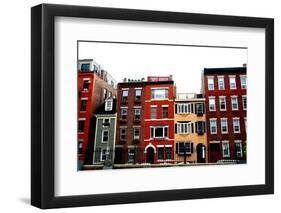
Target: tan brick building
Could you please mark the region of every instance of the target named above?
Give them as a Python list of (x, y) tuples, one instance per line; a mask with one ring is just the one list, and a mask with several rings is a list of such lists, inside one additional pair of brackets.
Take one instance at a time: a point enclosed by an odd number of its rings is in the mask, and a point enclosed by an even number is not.
[(176, 95), (175, 106), (175, 117), (174, 115), (175, 123), (175, 163), (207, 163), (208, 156), (207, 155), (207, 143), (206, 128), (205, 105), (205, 99), (201, 94), (187, 93), (180, 93)]

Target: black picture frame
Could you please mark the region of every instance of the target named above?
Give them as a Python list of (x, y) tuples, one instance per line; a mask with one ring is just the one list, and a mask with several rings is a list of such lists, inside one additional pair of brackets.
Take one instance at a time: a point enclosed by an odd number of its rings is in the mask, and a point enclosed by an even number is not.
[[(269, 18), (244, 17), (234, 16), (200, 14), (172, 12), (107, 8), (97, 7), (74, 6), (46, 4), (42, 4), (31, 8), (31, 204), (42, 209), (53, 208), (99, 205), (133, 203), (208, 198), (213, 198), (233, 196), (240, 196), (270, 194), (274, 193), (274, 20)], [(186, 189), (155, 191), (104, 194), (69, 196), (56, 197), (54, 194), (55, 184), (54, 157), (55, 107), (54, 62), (55, 58), (54, 33), (54, 21), (57, 16), (124, 20), (154, 22), (209, 25), (247, 27), (265, 29), (266, 38), (265, 59), (265, 95), (265, 117), (265, 184), (257, 185), (235, 186), (230, 186), (210, 188)]]

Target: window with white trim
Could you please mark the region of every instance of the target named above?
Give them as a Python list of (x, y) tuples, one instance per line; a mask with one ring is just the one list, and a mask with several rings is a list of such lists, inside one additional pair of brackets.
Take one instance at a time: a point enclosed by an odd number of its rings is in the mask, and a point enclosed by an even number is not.
[(166, 147), (166, 160), (172, 160), (172, 147)]
[(109, 131), (107, 130), (102, 130), (102, 143), (107, 143), (109, 140)]
[(79, 120), (78, 123), (78, 131), (79, 133), (83, 133), (84, 131), (85, 124), (85, 120)]
[(214, 90), (214, 77), (212, 76), (208, 76), (207, 78), (208, 86), (208, 90)]
[(243, 109), (246, 110), (247, 110), (247, 96), (242, 96)]
[(140, 127), (134, 127), (133, 130), (133, 137), (135, 140), (139, 140), (140, 138)]
[(238, 118), (233, 118), (233, 129), (234, 133), (240, 133), (240, 119)]
[(191, 103), (179, 103), (175, 106), (177, 106), (177, 114), (182, 114), (191, 113), (192, 111), (192, 107)]
[(158, 88), (160, 89), (156, 88), (158, 89), (151, 89), (151, 99), (168, 99), (168, 88)]
[(238, 110), (238, 97), (236, 96), (232, 96), (231, 99), (232, 106), (232, 110), (236, 110), (234, 111)]
[(191, 134), (192, 132), (193, 125), (192, 122), (179, 122), (177, 123), (176, 124), (177, 129), (176, 132), (178, 134)]
[(244, 120), (245, 126), (245, 130), (247, 133), (247, 118), (245, 116)]
[(210, 119), (210, 134), (217, 134), (217, 123), (216, 119)]
[(229, 79), (230, 89), (236, 89), (236, 80), (235, 76), (229, 76)]
[(156, 119), (157, 117), (157, 107), (155, 106), (151, 106), (151, 119)]
[(226, 111), (226, 97), (225, 96), (221, 96), (219, 97), (220, 105), (220, 111)]
[(126, 128), (120, 128), (120, 140), (125, 141), (126, 139), (126, 131), (127, 133)]
[(108, 118), (104, 118), (103, 121), (102, 126), (105, 127), (109, 127), (110, 125), (110, 119)]
[(128, 95), (129, 91), (127, 90), (122, 90), (122, 102), (128, 102)]
[(164, 147), (157, 147), (157, 152), (158, 160), (164, 160)]
[(242, 76), (241, 74), (240, 78), (241, 86), (242, 89), (247, 89), (247, 77), (246, 76)]
[(113, 99), (109, 98), (111, 99), (106, 100), (105, 103), (105, 111), (112, 111), (113, 105)]
[(211, 111), (215, 111), (216, 110), (215, 97), (209, 97), (209, 110)]
[(87, 108), (87, 100), (86, 99), (82, 99), (81, 102), (80, 110), (81, 112), (85, 112)]
[(224, 76), (218, 76), (218, 89), (220, 90), (224, 90), (225, 89), (224, 80)]
[(128, 109), (126, 108), (121, 108), (121, 118), (122, 120), (126, 120), (127, 118), (127, 113)]
[(129, 148), (128, 153), (128, 163), (133, 163), (135, 160), (135, 149), (133, 148)]
[(235, 143), (235, 149), (236, 157), (240, 157), (239, 158), (243, 157), (243, 153), (242, 144), (241, 140), (236, 140)]
[(151, 138), (167, 138), (168, 136), (168, 126), (151, 126), (150, 129), (151, 135), (150, 133)]
[(83, 90), (86, 91), (89, 89), (90, 84), (90, 80), (88, 79), (84, 79), (83, 82)]
[(228, 127), (227, 118), (221, 118), (221, 133), (223, 134), (227, 134), (228, 132)]
[(107, 157), (108, 153), (106, 149), (102, 149), (101, 152), (101, 156), (100, 157), (101, 161), (103, 161), (107, 160)]
[(141, 108), (135, 108), (134, 111), (134, 120), (140, 120), (141, 114)]
[(168, 106), (162, 106), (162, 118), (168, 118)]
[(135, 89), (135, 99), (136, 101), (140, 101), (141, 99), (141, 94), (142, 90), (140, 89)]
[(223, 141), (222, 144), (222, 151), (223, 157), (230, 157), (229, 142), (227, 141)]
[(176, 144), (177, 154), (192, 154), (193, 143), (190, 141), (186, 141), (188, 142), (179, 142)]

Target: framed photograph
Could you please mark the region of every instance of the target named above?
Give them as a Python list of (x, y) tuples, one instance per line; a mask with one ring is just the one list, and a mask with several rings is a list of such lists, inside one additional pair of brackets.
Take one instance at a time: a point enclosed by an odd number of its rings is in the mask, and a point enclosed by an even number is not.
[(267, 194), (274, 194), (274, 20), (269, 18), (246, 17), (140, 10), (62, 5), (43, 4), (31, 8), (31, 98), (31, 136), (31, 204), (40, 208), (53, 208), (194, 199)]

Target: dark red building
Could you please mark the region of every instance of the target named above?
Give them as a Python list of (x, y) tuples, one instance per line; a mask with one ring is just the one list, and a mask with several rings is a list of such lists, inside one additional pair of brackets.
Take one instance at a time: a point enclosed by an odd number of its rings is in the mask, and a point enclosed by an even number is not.
[(247, 84), (246, 67), (236, 67), (232, 68), (205, 68), (202, 77), (202, 91), (206, 99), (206, 112), (207, 134), (207, 138), (209, 162), (214, 162), (231, 160), (238, 160), (243, 162), (246, 158), (246, 143), (247, 139), (246, 135), (247, 123), (247, 95), (246, 97)]
[(81, 169), (82, 164), (92, 163), (92, 155), (94, 138), (95, 124), (94, 114), (97, 108), (101, 106), (104, 102), (106, 98), (111, 97), (116, 97), (116, 88), (117, 84), (115, 80), (92, 59), (87, 59), (83, 60), (79, 60), (78, 63), (78, 169)]
[(174, 102), (175, 90), (174, 83), (171, 76), (167, 77), (148, 77), (148, 81), (146, 82), (144, 96), (144, 140), (143, 144), (144, 152), (144, 162), (149, 163), (174, 163)]
[(117, 95), (117, 118), (116, 133), (115, 156), (115, 164), (134, 163), (143, 163), (143, 129), (144, 121), (143, 117), (144, 113), (144, 94), (145, 82), (141, 81), (126, 81), (118, 84)]

